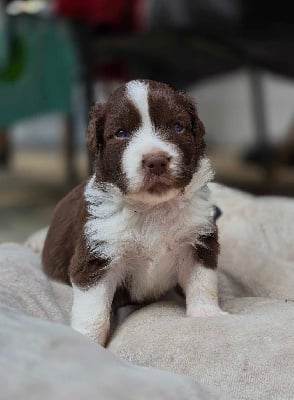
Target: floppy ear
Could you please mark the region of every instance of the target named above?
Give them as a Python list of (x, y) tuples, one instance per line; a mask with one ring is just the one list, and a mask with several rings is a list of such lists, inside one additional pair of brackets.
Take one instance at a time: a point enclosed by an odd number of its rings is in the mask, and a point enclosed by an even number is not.
[(206, 144), (204, 138), (205, 132), (205, 128), (203, 123), (198, 116), (197, 110), (195, 116), (196, 116), (194, 124), (195, 124), (194, 127), (195, 136), (197, 140), (197, 146), (196, 146), (201, 153), (203, 154), (206, 148)]
[(97, 155), (101, 145), (103, 142), (104, 118), (104, 105), (100, 103), (96, 103), (91, 109), (89, 115), (90, 118), (88, 126), (86, 142), (89, 150)]
[(199, 119), (196, 106), (194, 100), (190, 96), (183, 92), (179, 92), (179, 93), (190, 116), (192, 128), (192, 132), (196, 135), (204, 136), (205, 132), (205, 129), (203, 124), (201, 120)]
[(197, 143), (197, 149), (199, 149), (199, 151), (204, 152), (206, 146), (204, 141), (205, 129), (204, 125), (200, 119), (199, 120), (197, 109), (194, 100), (188, 95), (182, 92), (179, 93), (183, 100), (186, 108), (190, 116), (192, 128), (192, 131), (196, 139)]
[(200, 120), (198, 116), (197, 116), (196, 120), (195, 129), (197, 134), (201, 136), (204, 136), (205, 134), (205, 128), (203, 122)]

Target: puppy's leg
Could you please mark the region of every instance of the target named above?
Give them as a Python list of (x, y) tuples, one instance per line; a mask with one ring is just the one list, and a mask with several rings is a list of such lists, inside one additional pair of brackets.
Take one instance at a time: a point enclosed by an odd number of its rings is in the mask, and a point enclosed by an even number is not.
[(121, 281), (122, 268), (116, 269), (113, 265), (111, 266), (109, 260), (95, 256), (89, 252), (83, 239), (77, 244), (75, 253), (72, 258), (69, 270), (70, 279), (73, 287), (73, 301), (71, 326), (78, 331), (83, 334), (102, 345), (106, 344), (110, 323), (110, 317), (113, 299), (116, 290)]
[(200, 264), (198, 264), (191, 269), (184, 289), (186, 296), (186, 312), (187, 316), (194, 317), (213, 316), (215, 315), (228, 314), (221, 310), (218, 304), (217, 275), (216, 271), (208, 268)]
[(81, 289), (73, 284), (73, 300), (71, 326), (73, 328), (86, 336), (102, 345), (105, 345), (108, 335), (110, 323), (110, 318), (112, 303), (116, 287), (116, 282), (111, 281), (110, 277), (105, 277), (92, 287), (88, 289)]
[(201, 238), (202, 245), (192, 249), (192, 261), (186, 265), (181, 267), (181, 271), (179, 275), (179, 282), (186, 296), (186, 310), (187, 316), (194, 317), (212, 316), (217, 315), (228, 314), (220, 309), (218, 302), (217, 274), (216, 270), (217, 264), (218, 250), (217, 233)]

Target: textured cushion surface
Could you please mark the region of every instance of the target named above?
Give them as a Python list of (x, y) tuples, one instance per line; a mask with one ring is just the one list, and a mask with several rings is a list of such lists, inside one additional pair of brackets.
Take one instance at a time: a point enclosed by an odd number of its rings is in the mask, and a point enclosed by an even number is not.
[(40, 256), (23, 246), (12, 244), (2, 244), (0, 248), (0, 391), (0, 400), (35, 400), (64, 399), (81, 400), (96, 399), (111, 400), (124, 399), (193, 400), (225, 400), (229, 398), (225, 395), (217, 394), (215, 390), (193, 382), (191, 378), (149, 368), (140, 367), (124, 361), (67, 326), (72, 298), (71, 288), (57, 283), (51, 284), (42, 273), (40, 266)]

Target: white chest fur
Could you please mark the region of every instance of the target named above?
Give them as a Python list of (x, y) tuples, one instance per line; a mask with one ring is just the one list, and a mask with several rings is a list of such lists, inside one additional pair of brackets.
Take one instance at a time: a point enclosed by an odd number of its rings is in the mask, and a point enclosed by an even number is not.
[(212, 219), (213, 209), (209, 199), (207, 183), (213, 178), (208, 159), (202, 159), (198, 170), (184, 192), (179, 194), (171, 200), (155, 205), (146, 205), (126, 199), (118, 188), (108, 183), (102, 187), (96, 183), (94, 175), (89, 181), (85, 190), (85, 196), (88, 206), (88, 220), (85, 226), (85, 233), (88, 247), (90, 252), (110, 259), (109, 269), (117, 269), (117, 273), (121, 274), (121, 279), (127, 278), (130, 285), (129, 289), (133, 298), (139, 301), (150, 296), (158, 296), (176, 284), (177, 269), (184, 263), (189, 262), (189, 249), (191, 245), (195, 244), (201, 235), (210, 233), (212, 229)]

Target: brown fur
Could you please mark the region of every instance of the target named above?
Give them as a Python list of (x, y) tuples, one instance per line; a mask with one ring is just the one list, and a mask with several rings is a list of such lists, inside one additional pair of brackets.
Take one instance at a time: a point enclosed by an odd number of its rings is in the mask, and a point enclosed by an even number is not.
[[(205, 145), (203, 137), (205, 133), (203, 125), (198, 116), (196, 107), (191, 98), (183, 93), (175, 91), (166, 84), (149, 81), (149, 86), (151, 89), (149, 96), (149, 112), (153, 123), (157, 130), (161, 131), (167, 139), (172, 141), (181, 151), (184, 159), (183, 172), (181, 177), (174, 184), (175, 187), (185, 187), (190, 181), (197, 168), (199, 160), (204, 154)], [(184, 131), (180, 134), (173, 132), (172, 125), (177, 122), (181, 122), (184, 127)]]
[(89, 149), (99, 156), (95, 159), (95, 167), (96, 175), (100, 177), (102, 181), (116, 184), (125, 193), (127, 189), (124, 175), (120, 169), (119, 161), (128, 142), (119, 139), (115, 137), (115, 133), (121, 129), (128, 131), (130, 134), (138, 128), (141, 122), (140, 115), (134, 106), (127, 98), (124, 94), (125, 88), (121, 87), (111, 96), (106, 105), (96, 104), (92, 109), (90, 116), (90, 120), (88, 134), (88, 144), (90, 135), (91, 138), (95, 137), (95, 142), (90, 138), (90, 142), (96, 144)]
[(72, 282), (81, 287), (90, 287), (96, 283), (103, 275), (102, 268), (107, 264), (107, 260), (94, 256), (88, 251), (83, 231), (87, 216), (86, 205), (83, 194), (85, 183), (82, 183), (68, 194), (57, 206), (54, 212), (53, 216), (45, 242), (42, 257), (44, 272), (53, 279), (68, 284)]
[(70, 284), (69, 268), (77, 243), (78, 239), (83, 237), (83, 227), (86, 217), (86, 209), (83, 192), (86, 183), (82, 183), (74, 189), (64, 198), (60, 202), (55, 209), (45, 242), (42, 257), (44, 272), (53, 279), (69, 284)]
[(195, 259), (200, 261), (205, 267), (212, 269), (216, 269), (217, 265), (219, 250), (218, 235), (217, 226), (215, 226), (215, 232), (208, 236), (203, 236), (199, 238), (200, 244), (195, 246), (195, 250), (194, 253)]

